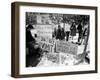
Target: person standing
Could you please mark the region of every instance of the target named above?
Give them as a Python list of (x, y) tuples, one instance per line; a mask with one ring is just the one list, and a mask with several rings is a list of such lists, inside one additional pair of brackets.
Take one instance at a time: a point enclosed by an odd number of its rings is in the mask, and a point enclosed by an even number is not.
[[(32, 36), (31, 32), (32, 28), (33, 30), (34, 28), (30, 23), (26, 29), (26, 47), (30, 49), (32, 45), (32, 43), (35, 43), (36, 41), (34, 37)], [(29, 51), (31, 54), (30, 50)]]
[(65, 38), (65, 32), (63, 27), (61, 30), (61, 40), (64, 40)]
[(36, 43), (35, 37), (35, 33), (33, 38), (31, 31), (32, 29), (35, 30), (33, 26), (32, 26), (30, 23), (26, 29), (26, 50), (29, 50), (25, 52), (29, 52), (27, 53), (26, 54), (26, 67), (31, 67), (29, 66), (33, 67), (37, 66), (37, 65), (39, 62), (39, 58), (41, 57), (42, 53), (42, 51), (38, 44), (39, 43)]
[(82, 44), (80, 42), (80, 41), (83, 35), (82, 36), (83, 31), (82, 28), (83, 28), (81, 23), (80, 22), (77, 28), (79, 36), (78, 39), (78, 43)]
[(61, 39), (61, 27), (62, 26), (58, 25), (57, 34), (56, 35), (56, 39), (62, 40)]
[(70, 28), (72, 39), (72, 41), (75, 35), (76, 37), (76, 27), (75, 22), (73, 22)]
[(57, 32), (56, 28), (54, 28), (54, 30), (52, 34), (52, 37), (55, 38), (56, 38)]
[(66, 41), (70, 40), (69, 39), (70, 29), (70, 26), (68, 22), (65, 27), (65, 31)]

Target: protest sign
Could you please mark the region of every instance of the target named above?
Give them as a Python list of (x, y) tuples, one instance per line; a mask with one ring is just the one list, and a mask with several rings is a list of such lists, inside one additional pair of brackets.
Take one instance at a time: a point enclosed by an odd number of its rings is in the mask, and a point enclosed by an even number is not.
[(42, 25), (37, 24), (36, 27), (37, 31), (37, 35), (40, 36), (45, 37), (43, 36), (47, 37), (52, 38), (52, 32), (53, 30), (52, 25), (48, 24), (40, 24)]
[(46, 55), (48, 60), (54, 62), (52, 63), (56, 63), (59, 64), (60, 62), (59, 56), (60, 57), (58, 53), (53, 53), (55, 54), (50, 53), (46, 53), (48, 54)]
[(51, 52), (54, 52), (55, 41), (52, 39), (45, 37), (38, 37), (37, 41), (39, 44), (39, 45), (43, 50)]
[(74, 57), (75, 57), (75, 55), (69, 54), (61, 54), (60, 52), (60, 65), (74, 65), (75, 61), (76, 61)]
[(74, 44), (70, 42), (62, 41), (56, 41), (56, 52), (62, 52), (64, 53), (75, 54), (73, 55), (77, 54), (78, 45)]

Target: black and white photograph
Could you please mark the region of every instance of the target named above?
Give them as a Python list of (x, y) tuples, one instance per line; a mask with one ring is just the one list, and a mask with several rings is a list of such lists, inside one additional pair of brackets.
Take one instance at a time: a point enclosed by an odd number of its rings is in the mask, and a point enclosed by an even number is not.
[(50, 13), (39, 13), (31, 12), (27, 12), (25, 13), (25, 17), (26, 25), (25, 23), (26, 35), (26, 56), (26, 67), (50, 67), (54, 66), (55, 67), (64, 66), (85, 65), (89, 65), (91, 61), (90, 58), (90, 46), (89, 41), (90, 35), (89, 37), (90, 29), (90, 15), (72, 14), (68, 14)]
[(36, 3), (32, 3), (16, 2), (12, 4), (12, 54), (12, 75), (16, 77), (29, 77), (48, 76), (63, 75), (76, 74), (93, 73), (97, 73), (97, 7), (89, 6), (68, 5), (48, 4)]

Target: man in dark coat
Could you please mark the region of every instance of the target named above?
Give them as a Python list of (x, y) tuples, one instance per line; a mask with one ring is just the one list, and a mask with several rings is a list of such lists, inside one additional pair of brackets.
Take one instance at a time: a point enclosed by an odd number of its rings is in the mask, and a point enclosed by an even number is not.
[(27, 28), (26, 29), (26, 48), (29, 50), (25, 52), (29, 52), (27, 53), (26, 54), (26, 67), (32, 66), (30, 67), (32, 67), (36, 66), (39, 62), (39, 58), (41, 57), (42, 53), (41, 47), (40, 49), (38, 45), (39, 44), (37, 44), (35, 39), (32, 35), (31, 33), (31, 29), (34, 29), (32, 25), (29, 24)]
[(57, 39), (61, 40), (61, 26), (59, 24), (58, 26), (56, 38)]
[(27, 28), (26, 29), (26, 47), (29, 47), (31, 43), (35, 43), (35, 41), (36, 43), (35, 38), (33, 38), (31, 33), (31, 29), (34, 29), (32, 25), (29, 24)]
[(65, 32), (63, 27), (61, 30), (61, 40), (64, 40), (65, 38)]
[(79, 44), (82, 37), (83, 30), (82, 29), (82, 24), (80, 22), (77, 28), (79, 35), (78, 40)]
[(73, 41), (73, 37), (76, 36), (76, 27), (75, 22), (73, 22), (70, 28), (72, 39)]

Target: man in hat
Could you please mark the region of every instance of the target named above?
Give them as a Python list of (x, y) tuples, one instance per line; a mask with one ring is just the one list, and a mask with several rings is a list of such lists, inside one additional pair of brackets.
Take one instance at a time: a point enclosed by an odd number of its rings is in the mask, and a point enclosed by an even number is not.
[(26, 49), (28, 49), (28, 51), (26, 51), (26, 67), (35, 67), (39, 62), (39, 58), (40, 58), (42, 54), (42, 50), (41, 49), (38, 45), (38, 42), (37, 44), (35, 39), (36, 35), (35, 33), (34, 36), (32, 36), (31, 31), (32, 29), (36, 29), (31, 25), (29, 24), (27, 28), (26, 29)]
[[(32, 37), (31, 30), (34, 29), (32, 25), (30, 23), (26, 29), (26, 43), (34, 42), (35, 44), (35, 39)], [(26, 45), (27, 47), (27, 44)]]

